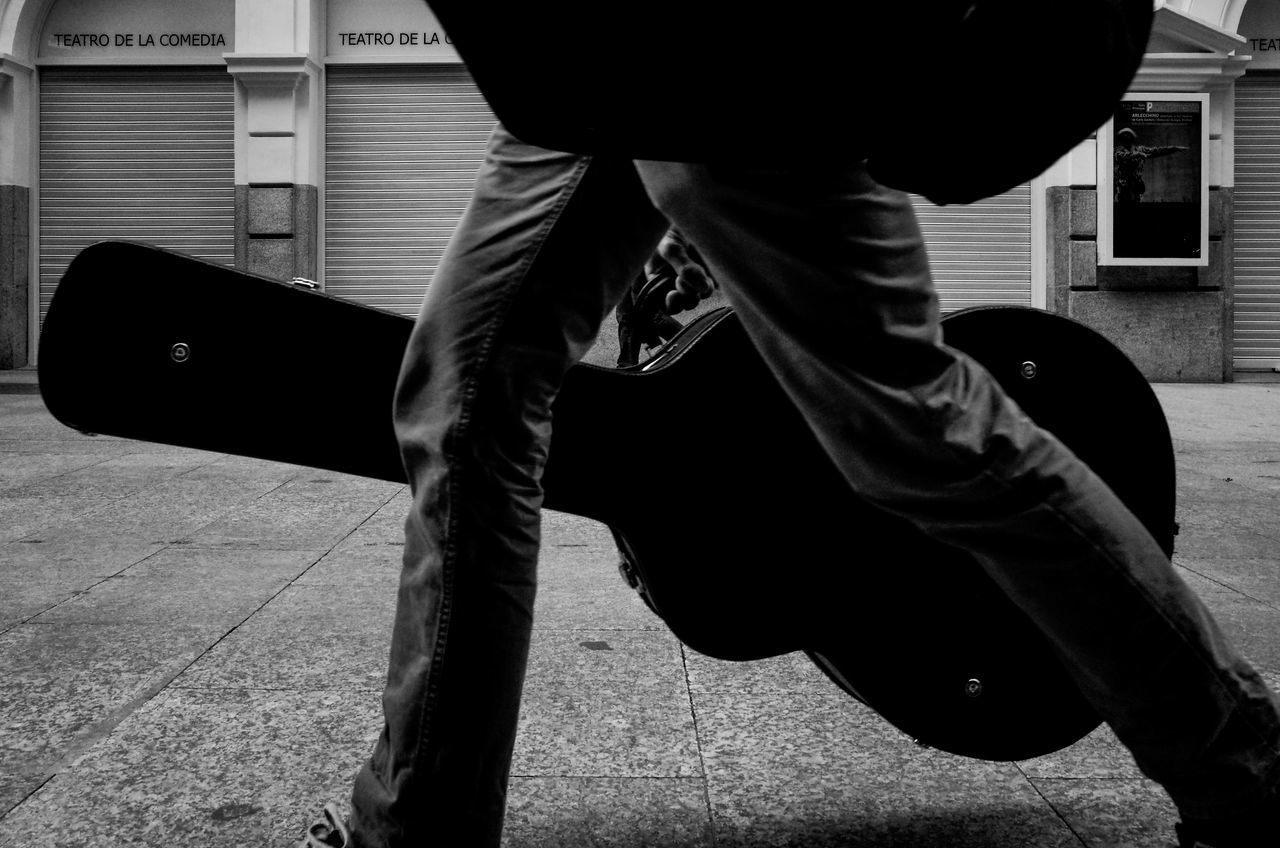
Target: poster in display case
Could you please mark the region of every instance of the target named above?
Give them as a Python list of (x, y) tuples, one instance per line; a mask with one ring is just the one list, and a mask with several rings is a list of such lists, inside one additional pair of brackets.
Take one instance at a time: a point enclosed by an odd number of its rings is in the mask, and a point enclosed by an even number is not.
[(1209, 94), (1134, 93), (1126, 96), (1117, 106), (1112, 119), (1098, 131), (1099, 262), (1105, 265), (1171, 265), (1202, 266), (1208, 264), (1208, 212)]

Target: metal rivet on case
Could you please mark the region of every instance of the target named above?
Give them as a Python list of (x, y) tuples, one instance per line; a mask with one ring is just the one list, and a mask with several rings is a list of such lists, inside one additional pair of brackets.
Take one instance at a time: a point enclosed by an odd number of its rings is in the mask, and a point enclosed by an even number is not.
[(1024, 361), (1019, 368), (1019, 373), (1021, 377), (1028, 380), (1033, 379), (1038, 375), (1038, 367), (1036, 363), (1032, 361)]
[(982, 694), (983, 688), (982, 682), (976, 678), (972, 678), (967, 681), (965, 685), (965, 694), (971, 698), (977, 698)]
[(170, 357), (174, 362), (181, 363), (186, 362), (190, 357), (191, 353), (189, 345), (179, 342), (171, 346), (170, 353)]

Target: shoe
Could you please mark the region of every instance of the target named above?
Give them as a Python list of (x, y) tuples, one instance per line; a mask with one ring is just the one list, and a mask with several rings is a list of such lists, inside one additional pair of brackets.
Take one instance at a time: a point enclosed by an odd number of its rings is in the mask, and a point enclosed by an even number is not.
[(1280, 844), (1280, 796), (1272, 796), (1272, 801), (1253, 814), (1227, 820), (1209, 821), (1199, 821), (1189, 818), (1176, 825), (1179, 848), (1271, 848)]
[(340, 816), (337, 806), (332, 803), (327, 803), (323, 809), (324, 818), (313, 823), (308, 829), (306, 838), (302, 842), (298, 843), (297, 848), (351, 848), (352, 844), (349, 832), (344, 819)]

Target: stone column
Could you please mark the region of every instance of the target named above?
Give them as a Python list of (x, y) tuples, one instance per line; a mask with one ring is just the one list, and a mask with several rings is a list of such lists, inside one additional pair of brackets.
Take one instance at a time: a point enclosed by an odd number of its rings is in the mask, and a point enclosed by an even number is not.
[[(319, 75), (318, 67), (305, 56), (229, 56), (227, 66), (237, 81), (237, 99), (243, 102), (243, 120), (237, 119), (237, 265), (254, 272), (284, 278), (315, 276), (317, 263), (318, 188), (309, 146), (314, 132), (309, 125), (318, 111), (308, 107), (315, 96)], [(240, 178), (242, 158), (244, 179)]]
[(19, 368), (30, 364), (33, 352), (30, 348), (31, 327), (30, 230), (30, 208), (31, 90), (33, 69), (4, 56), (0, 56), (0, 370)]
[(314, 58), (323, 49), (318, 0), (238, 0), (236, 10), (236, 53), (226, 55), (228, 69), (236, 81), (236, 265), (251, 271), (284, 279), (317, 277), (321, 118), (320, 95), (320, 68)]

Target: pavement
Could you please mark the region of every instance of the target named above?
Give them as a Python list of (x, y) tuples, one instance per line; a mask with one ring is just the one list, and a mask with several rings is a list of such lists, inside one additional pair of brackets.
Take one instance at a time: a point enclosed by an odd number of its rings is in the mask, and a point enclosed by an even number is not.
[[(0, 394), (0, 843), (9, 848), (68, 846), (286, 846), (298, 838), (326, 800), (347, 804), (350, 783), (381, 726), (379, 706), (407, 495), (402, 486), (242, 458), (80, 434), (55, 423), (36, 394)], [(573, 516), (549, 513), (532, 658), (511, 780), (506, 845), (707, 848), (786, 846), (992, 846), (1168, 848), (1173, 842), (1174, 809), (1105, 729), (1056, 754), (1025, 762), (987, 763), (922, 749), (830, 683), (800, 655), (747, 664), (716, 661), (683, 648), (618, 578), (611, 539), (604, 527)], [(1274, 686), (1280, 676), (1280, 384), (1157, 385), (1175, 436), (1179, 462), (1178, 568)]]

